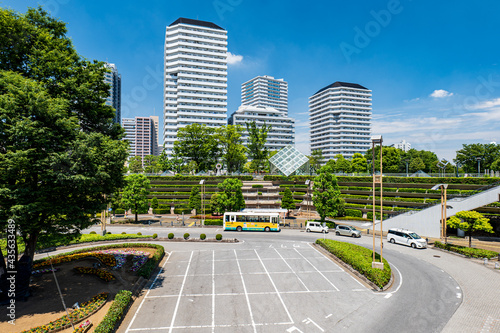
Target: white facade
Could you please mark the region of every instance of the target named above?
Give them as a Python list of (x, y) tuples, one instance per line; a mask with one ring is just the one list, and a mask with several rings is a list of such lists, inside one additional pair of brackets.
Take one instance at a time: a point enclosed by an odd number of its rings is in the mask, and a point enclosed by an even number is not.
[(242, 137), (244, 147), (248, 147), (249, 141), (249, 135), (245, 124), (254, 121), (259, 128), (265, 124), (273, 127), (268, 133), (266, 147), (271, 151), (279, 150), (288, 145), (294, 145), (295, 139), (295, 120), (287, 116), (287, 113), (279, 111), (273, 108), (262, 108), (253, 106), (243, 105), (230, 116), (228, 123), (232, 125), (241, 125), (244, 129)]
[(251, 105), (259, 107), (271, 107), (283, 112), (288, 113), (288, 83), (283, 80), (285, 79), (275, 79), (274, 77), (265, 75), (266, 76), (258, 76), (242, 84), (241, 91), (241, 97), (242, 105)]
[(402, 140), (400, 143), (396, 144), (396, 148), (405, 151), (403, 152), (407, 152), (411, 149), (411, 145), (410, 143), (405, 141), (406, 140)]
[(168, 156), (172, 155), (178, 129), (194, 123), (203, 124), (213, 127), (218, 127), (227, 124), (227, 31), (212, 23), (184, 18), (180, 18), (166, 28), (164, 59), (165, 74), (164, 83), (164, 131), (163, 135), (164, 147)]
[(105, 77), (104, 82), (108, 83), (111, 87), (110, 88), (110, 94), (107, 98), (105, 104), (113, 107), (116, 111), (114, 122), (120, 124), (121, 122), (121, 76), (118, 72), (116, 65), (107, 62), (104, 66), (111, 71), (104, 74)]
[(147, 155), (154, 155), (158, 156), (160, 153), (158, 142), (158, 116), (153, 116), (149, 117), (123, 118), (122, 125), (125, 130), (125, 140), (129, 141), (129, 157), (135, 156), (139, 156), (143, 157)]
[(358, 84), (347, 83), (343, 82), (336, 82), (321, 89), (309, 98), (310, 137), (311, 145), (311, 150), (321, 150), (325, 161), (333, 159), (335, 155), (340, 154), (345, 158), (350, 158), (356, 153), (364, 154), (370, 147), (371, 113), (371, 105), (372, 95), (370, 90)]

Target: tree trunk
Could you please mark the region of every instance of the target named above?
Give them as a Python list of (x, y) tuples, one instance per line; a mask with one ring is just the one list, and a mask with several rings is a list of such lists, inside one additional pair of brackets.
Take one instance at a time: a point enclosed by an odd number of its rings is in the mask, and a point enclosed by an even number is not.
[(135, 208), (135, 223), (138, 223), (138, 208), (136, 203)]
[(470, 228), (468, 233), (469, 235), (469, 248), (471, 248), (471, 244), (472, 232), (472, 228)]

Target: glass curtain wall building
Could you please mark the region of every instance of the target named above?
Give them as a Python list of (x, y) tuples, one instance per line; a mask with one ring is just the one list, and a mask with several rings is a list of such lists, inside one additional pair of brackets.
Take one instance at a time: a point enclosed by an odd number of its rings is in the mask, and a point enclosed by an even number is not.
[(105, 67), (111, 71), (106, 73), (105, 72), (105, 77), (104, 81), (110, 85), (110, 94), (106, 100), (105, 104), (113, 107), (116, 111), (114, 122), (120, 124), (121, 124), (121, 76), (118, 72), (116, 65), (110, 63), (106, 63)]

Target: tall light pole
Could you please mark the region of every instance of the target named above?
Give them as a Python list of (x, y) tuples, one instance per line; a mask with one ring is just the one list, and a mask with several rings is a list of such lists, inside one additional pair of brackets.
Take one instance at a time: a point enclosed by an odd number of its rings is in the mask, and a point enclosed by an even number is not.
[(201, 184), (201, 195), (202, 213), (202, 221), (201, 225), (204, 226), (205, 216), (204, 199), (204, 188), (205, 180), (201, 180), (199, 183), (200, 186)]
[(408, 170), (408, 164), (409, 160), (407, 159), (405, 159), (406, 167), (406, 177), (410, 176), (409, 175)]
[(477, 159), (478, 163), (478, 177), (480, 177), (480, 162), (482, 158), (480, 157), (475, 158)]
[[(383, 151), (382, 143), (383, 141), (382, 136), (378, 135), (379, 136), (372, 136), (372, 169), (373, 179), (372, 196), (373, 200), (372, 207), (372, 215), (373, 243), (373, 254), (372, 267), (382, 269), (384, 268), (383, 259), (383, 193), (383, 189), (382, 180), (383, 174), (382, 149)], [(376, 210), (376, 184), (380, 184), (380, 250), (380, 263), (375, 261), (375, 232)], [(375, 148), (377, 144), (380, 146), (380, 174), (378, 175), (375, 174)]]
[(309, 194), (310, 180), (308, 180), (310, 179), (306, 180), (305, 185), (307, 185), (307, 210), (306, 223), (309, 216), (309, 203), (310, 199)]

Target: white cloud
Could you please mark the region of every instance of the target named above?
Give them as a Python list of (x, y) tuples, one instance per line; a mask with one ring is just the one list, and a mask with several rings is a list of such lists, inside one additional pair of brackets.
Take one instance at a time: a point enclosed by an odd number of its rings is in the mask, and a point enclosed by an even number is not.
[(243, 59), (243, 56), (241, 55), (237, 55), (230, 53), (232, 52), (227, 52), (227, 62), (229, 65), (233, 65), (241, 63)]
[(437, 89), (439, 90), (434, 90), (433, 93), (430, 94), (431, 97), (438, 98), (442, 98), (449, 97), (453, 95), (454, 94), (442, 89)]
[(473, 106), (473, 109), (488, 109), (500, 106), (500, 98), (495, 98), (497, 99), (494, 99), (482, 102), (477, 104)]

